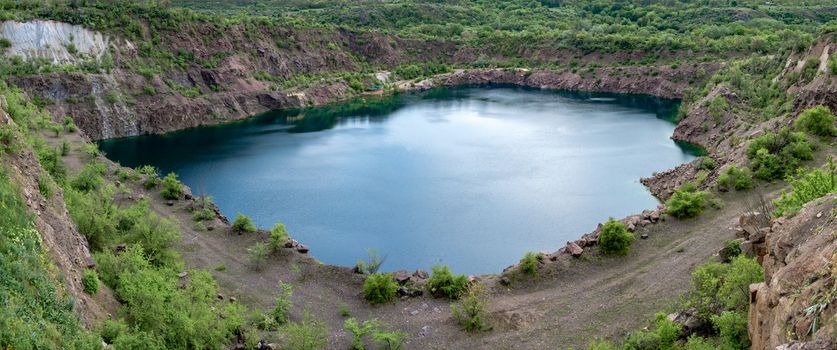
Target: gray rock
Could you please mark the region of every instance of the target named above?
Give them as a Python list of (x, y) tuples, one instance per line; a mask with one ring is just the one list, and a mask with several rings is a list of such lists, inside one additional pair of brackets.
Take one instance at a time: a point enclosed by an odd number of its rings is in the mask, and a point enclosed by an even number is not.
[(583, 254), (583, 250), (580, 246), (573, 242), (567, 242), (566, 250), (568, 254), (569, 254), (574, 257), (578, 257), (582, 255)]
[(299, 253), (306, 254), (309, 252), (309, 248), (307, 245), (303, 244), (299, 244), (296, 248), (296, 249)]
[(425, 271), (421, 269), (417, 269), (413, 274), (413, 277), (424, 280), (429, 278), (429, 274)]
[(400, 284), (405, 284), (409, 281), (410, 281), (411, 277), (410, 273), (405, 270), (398, 270), (400, 271), (396, 271), (393, 275), (395, 281)]
[(500, 284), (504, 286), (509, 286), (511, 282), (509, 278), (507, 277), (501, 277), (499, 281)]

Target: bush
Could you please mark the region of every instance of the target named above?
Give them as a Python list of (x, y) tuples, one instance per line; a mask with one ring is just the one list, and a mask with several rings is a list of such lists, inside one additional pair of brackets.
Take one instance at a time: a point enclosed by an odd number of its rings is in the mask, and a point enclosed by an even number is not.
[(71, 181), (71, 185), (73, 188), (82, 192), (89, 192), (98, 188), (103, 184), (103, 180), (102, 176), (107, 172), (106, 166), (102, 163), (98, 162), (92, 162), (85, 165), (81, 172)]
[(238, 213), (232, 227), (232, 231), (239, 233), (251, 233), (257, 230), (256, 226), (253, 224), (252, 219), (248, 216)]
[(368, 260), (364, 261), (359, 259), (356, 263), (355, 267), (358, 271), (366, 273), (373, 274), (377, 272), (385, 261), (387, 257), (381, 257), (375, 249), (370, 248), (366, 250), (368, 255)]
[(183, 192), (183, 188), (177, 177), (175, 173), (171, 172), (163, 178), (162, 185), (161, 195), (164, 199), (171, 200), (177, 200), (182, 196)]
[(599, 244), (603, 253), (608, 254), (626, 254), (629, 250), (631, 244), (635, 238), (633, 234), (629, 232), (624, 224), (610, 217), (609, 220), (603, 225), (600, 233), (599, 234)]
[(273, 252), (277, 252), (283, 247), (289, 236), (284, 224), (278, 223), (270, 230), (270, 247)]
[(431, 276), (427, 284), (429, 290), (435, 297), (443, 296), (452, 299), (458, 299), (461, 294), (465, 292), (468, 284), (467, 277), (464, 275), (453, 275), (447, 265), (436, 265), (431, 268)]
[(375, 331), (378, 326), (378, 321), (375, 319), (365, 321), (360, 323), (354, 318), (350, 318), (344, 321), (344, 330), (345, 330), (352, 334), (352, 348), (356, 350), (363, 350), (366, 348), (362, 338)]
[(98, 275), (95, 270), (88, 269), (84, 271), (82, 278), (82, 282), (83, 288), (85, 293), (92, 295), (96, 294), (99, 288), (99, 280)]
[(807, 172), (799, 171), (796, 177), (790, 181), (791, 192), (782, 192), (780, 198), (774, 201), (776, 208), (775, 214), (779, 216), (787, 214), (793, 214), (797, 212), (807, 203), (813, 200), (824, 196), (830, 193), (837, 191), (837, 169), (832, 158), (829, 158), (827, 170), (819, 169), (814, 169)]
[(655, 317), (654, 329), (634, 332), (625, 340), (624, 349), (634, 349), (663, 350), (678, 349), (677, 344), (682, 326), (667, 319), (666, 314), (662, 313), (658, 313)]
[(716, 166), (716, 163), (714, 159), (709, 157), (702, 157), (699, 169), (710, 171), (714, 170)]
[(750, 344), (747, 325), (748, 323), (748, 317), (746, 313), (733, 311), (726, 311), (718, 315), (712, 317), (712, 324), (719, 334), (723, 348), (730, 349), (750, 349)]
[(145, 165), (135, 170), (141, 174), (146, 175), (146, 179), (143, 184), (144, 188), (149, 190), (157, 186), (160, 182), (159, 175), (156, 169), (152, 166)]
[(293, 305), (291, 298), (293, 293), (293, 286), (287, 283), (280, 282), (278, 286), (280, 292), (275, 301), (275, 306), (271, 313), (273, 320), (278, 324), (285, 324), (289, 319), (289, 312)]
[(752, 140), (747, 149), (747, 156), (751, 161), (754, 174), (756, 178), (769, 181), (783, 178), (797, 169), (802, 161), (813, 159), (814, 147), (807, 140), (803, 133), (796, 132), (792, 133), (787, 128), (783, 128), (777, 133), (769, 132)]
[(248, 250), (250, 261), (254, 269), (261, 269), (264, 263), (267, 259), (270, 253), (270, 249), (268, 245), (262, 242), (258, 242), (251, 246)]
[(389, 274), (375, 273), (368, 276), (364, 282), (363, 287), (364, 298), (372, 304), (378, 304), (388, 302), (394, 299), (396, 296), (397, 285)]
[(537, 270), (539, 262), (543, 261), (544, 257), (542, 253), (527, 252), (523, 258), (520, 262), (521, 270), (525, 273), (531, 276), (537, 276), (538, 272)]
[(695, 185), (687, 182), (677, 189), (670, 198), (666, 201), (667, 213), (679, 219), (696, 217), (702, 212), (706, 205), (708, 200), (708, 193), (702, 191), (698, 191)]
[(739, 168), (734, 165), (731, 165), (718, 177), (717, 184), (719, 191), (728, 191), (732, 189), (739, 191), (751, 189), (753, 185), (752, 180), (752, 175), (748, 167)]
[(837, 127), (834, 126), (835, 121), (835, 117), (827, 107), (819, 105), (804, 111), (799, 115), (794, 123), (794, 127), (798, 130), (804, 131), (817, 136), (828, 137), (837, 135)]
[(738, 240), (726, 240), (723, 247), (720, 255), (729, 259), (736, 257), (742, 254), (740, 243)]
[(391, 331), (375, 330), (372, 334), (374, 341), (379, 344), (379, 348), (387, 350), (396, 350), (401, 349), (405, 340), (409, 338), (409, 334), (401, 331)]
[(482, 331), (488, 329), (487, 322), (487, 315), (488, 301), (485, 295), (485, 288), (481, 283), (477, 283), (470, 286), (463, 299), (451, 306), (452, 316), (462, 328), (469, 332)]
[(695, 308), (699, 317), (708, 323), (713, 315), (718, 315), (725, 311), (731, 311), (746, 312), (749, 302), (749, 285), (763, 280), (762, 268), (755, 260), (744, 255), (738, 255), (728, 264), (712, 262), (701, 265), (692, 273), (692, 288), (691, 295), (687, 303), (689, 307)]
[(287, 334), (287, 338), (286, 345), (288, 349), (303, 350), (311, 350), (323, 348), (327, 343), (327, 339), (329, 331), (325, 324), (319, 321), (312, 321), (306, 312), (303, 321), (296, 323), (292, 323), (287, 326), (284, 333)]

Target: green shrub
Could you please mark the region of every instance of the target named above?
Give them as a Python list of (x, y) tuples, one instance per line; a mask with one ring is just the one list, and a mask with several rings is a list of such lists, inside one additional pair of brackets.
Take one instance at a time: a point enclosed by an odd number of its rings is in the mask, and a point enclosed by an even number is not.
[(375, 331), (378, 327), (378, 321), (375, 319), (368, 320), (360, 323), (354, 318), (350, 318), (344, 321), (344, 330), (348, 331), (352, 336), (352, 348), (356, 350), (362, 350), (366, 349), (363, 339), (365, 336)]
[(748, 322), (748, 317), (745, 312), (735, 311), (724, 311), (723, 313), (712, 317), (712, 324), (719, 334), (723, 348), (730, 349), (750, 349), (750, 343), (747, 326)]
[(698, 191), (694, 184), (687, 182), (675, 191), (670, 198), (666, 201), (667, 213), (677, 218), (690, 218), (698, 216), (702, 212), (706, 205), (708, 200), (708, 193), (702, 191)]
[(520, 262), (521, 270), (525, 273), (531, 276), (537, 276), (538, 272), (537, 270), (539, 262), (543, 261), (544, 257), (542, 253), (527, 252), (523, 258)]
[(381, 257), (377, 250), (371, 248), (367, 249), (368, 258), (366, 261), (358, 259), (355, 266), (356, 270), (365, 273), (373, 274), (377, 272), (385, 261), (387, 257)]
[(309, 350), (322, 349), (327, 344), (329, 331), (325, 324), (320, 321), (311, 320), (310, 315), (306, 313), (303, 320), (301, 322), (289, 324), (285, 329), (284, 333), (287, 335), (286, 344), (287, 349), (302, 350)]
[(461, 300), (451, 306), (452, 316), (462, 328), (469, 332), (482, 331), (488, 329), (487, 320), (488, 315), (487, 311), (488, 307), (488, 300), (485, 294), (485, 288), (481, 283), (477, 283), (470, 286)]
[(744, 255), (740, 255), (732, 259), (730, 264), (714, 262), (707, 263), (700, 266), (692, 273), (692, 289), (687, 305), (696, 309), (699, 317), (708, 323), (713, 315), (719, 315), (724, 311), (731, 311), (746, 312), (749, 302), (749, 285), (763, 280), (762, 268), (755, 260)]
[(146, 179), (143, 184), (144, 188), (149, 190), (157, 186), (160, 182), (159, 175), (156, 168), (147, 165), (137, 168), (136, 171), (141, 174), (146, 175)]
[(797, 212), (807, 203), (815, 199), (837, 191), (837, 169), (832, 158), (829, 158), (827, 170), (821, 169), (815, 169), (806, 172), (800, 170), (795, 178), (790, 181), (791, 192), (782, 192), (780, 198), (774, 201), (776, 208), (775, 215), (779, 216), (787, 214), (793, 214)]
[(65, 156), (69, 155), (70, 151), (70, 144), (68, 140), (62, 140), (61, 151), (61, 156)]
[(71, 181), (71, 185), (73, 188), (82, 192), (90, 192), (100, 187), (104, 182), (102, 177), (107, 171), (105, 164), (98, 162), (92, 162), (85, 165), (81, 172)]
[(366, 300), (373, 304), (378, 304), (388, 302), (394, 299), (396, 296), (397, 285), (389, 274), (375, 273), (368, 276), (364, 282), (363, 289), (364, 296)]
[(619, 350), (619, 348), (613, 344), (604, 340), (598, 340), (592, 342), (588, 345), (587, 350)]
[(85, 293), (92, 295), (96, 294), (99, 288), (99, 280), (98, 275), (95, 270), (88, 269), (84, 271), (82, 278), (82, 282), (83, 288)]
[(289, 234), (286, 229), (284, 224), (278, 223), (270, 230), (270, 247), (273, 252), (277, 252), (282, 248), (289, 237)]
[(783, 128), (778, 133), (770, 132), (755, 138), (751, 141), (747, 149), (747, 156), (751, 161), (755, 177), (766, 181), (781, 179), (798, 168), (802, 161), (813, 159), (814, 146), (807, 141), (804, 133), (790, 132), (788, 128)]
[(436, 265), (431, 268), (431, 276), (427, 284), (429, 291), (435, 296), (443, 296), (452, 299), (458, 299), (466, 290), (468, 282), (466, 275), (453, 275), (447, 265)]
[(250, 217), (239, 213), (236, 217), (232, 226), (232, 231), (239, 233), (251, 233), (256, 231), (257, 229)]
[(171, 172), (163, 178), (162, 185), (161, 195), (164, 199), (171, 200), (176, 200), (180, 198), (183, 194), (183, 188), (177, 177), (175, 173)]
[(718, 177), (717, 182), (718, 189), (722, 191), (728, 191), (733, 189), (740, 191), (751, 189), (753, 185), (752, 180), (752, 175), (748, 167), (739, 168), (734, 165), (731, 165), (726, 168), (722, 174)]
[(738, 240), (726, 240), (722, 249), (722, 255), (728, 258), (733, 258), (738, 256), (742, 254), (740, 243)]
[(629, 232), (623, 223), (612, 218), (611, 218), (603, 225), (599, 235), (599, 244), (603, 253), (608, 254), (626, 254), (629, 250), (631, 244), (635, 238), (633, 234)]
[(270, 253), (270, 249), (268, 245), (262, 242), (258, 242), (251, 246), (248, 250), (250, 261), (254, 269), (261, 269), (264, 263), (267, 259)]
[(16, 154), (19, 153), (23, 146), (23, 143), (13, 125), (2, 125), (0, 128), (0, 156), (4, 153)]
[(825, 137), (829, 137), (837, 135), (837, 127), (834, 126), (835, 121), (835, 117), (827, 107), (820, 105), (802, 111), (794, 123), (794, 127), (798, 130), (804, 131), (814, 135)]
[(699, 169), (710, 171), (714, 170), (716, 166), (716, 163), (714, 159), (709, 157), (702, 157)]
[(402, 348), (404, 341), (409, 338), (409, 334), (401, 331), (385, 331), (380, 329), (373, 331), (372, 336), (374, 341), (379, 344), (379, 348), (386, 350), (397, 350)]
[(271, 313), (274, 321), (278, 324), (285, 324), (289, 319), (289, 312), (293, 305), (291, 298), (293, 293), (293, 286), (287, 283), (280, 282), (278, 286), (280, 293), (276, 298), (275, 302), (275, 306)]

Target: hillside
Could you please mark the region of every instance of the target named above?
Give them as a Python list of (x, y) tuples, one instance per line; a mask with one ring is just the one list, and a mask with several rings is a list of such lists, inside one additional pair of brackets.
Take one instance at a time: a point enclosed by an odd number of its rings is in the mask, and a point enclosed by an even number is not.
[[(230, 349), (403, 348), (428, 349), (582, 348), (597, 349), (836, 349), (834, 309), (835, 232), (835, 97), (837, 6), (831, 1), (506, 1), (189, 1), (0, 1), (0, 280), (0, 348)], [(565, 245), (543, 248), (503, 271), (481, 276), (449, 275), (444, 289), (435, 287), (445, 271), (374, 271), (375, 260), (353, 267), (327, 265), (316, 260), (317, 250), (293, 239), (283, 227), (257, 228), (242, 218), (226, 218), (208, 196), (194, 194), (173, 175), (159, 174), (153, 167), (127, 168), (114, 162), (96, 148), (95, 140), (168, 132), (247, 118), (270, 110), (324, 105), (376, 94), (392, 94), (459, 86), (513, 85), (544, 89), (641, 94), (682, 100), (673, 139), (701, 147), (707, 155), (640, 180), (662, 203), (656, 208), (605, 223)], [(637, 237), (624, 252), (612, 254), (604, 240), (613, 230)], [(387, 299), (377, 304), (369, 287)]]

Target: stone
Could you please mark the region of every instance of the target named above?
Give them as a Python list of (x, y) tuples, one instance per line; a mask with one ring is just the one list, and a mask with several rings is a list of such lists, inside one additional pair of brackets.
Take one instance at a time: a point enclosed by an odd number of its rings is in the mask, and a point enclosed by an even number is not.
[(421, 269), (417, 269), (413, 274), (413, 275), (415, 278), (424, 280), (429, 278), (429, 274), (425, 271)]
[(396, 271), (393, 275), (395, 281), (400, 284), (406, 284), (411, 279), (411, 275), (405, 270), (398, 270), (400, 271)]
[(566, 248), (567, 253), (574, 257), (578, 257), (582, 255), (583, 253), (583, 249), (575, 243), (573, 242), (568, 242)]
[(627, 225), (627, 230), (630, 232), (634, 232), (636, 231), (636, 227), (634, 223), (632, 222)]
[(640, 223), (641, 226), (643, 227), (647, 226), (651, 224), (651, 221), (646, 219), (643, 219)]
[(650, 214), (650, 218), (651, 222), (655, 222), (659, 221), (660, 217), (660, 213), (658, 211), (654, 211)]
[(702, 321), (701, 320), (694, 309), (688, 309), (686, 310), (682, 310), (668, 315), (667, 317), (669, 321), (680, 324), (681, 326), (681, 337), (687, 337), (692, 334), (705, 331), (709, 331), (711, 330), (710, 326)]
[(188, 276), (188, 272), (184, 271), (179, 273), (178, 274), (178, 278), (182, 279)]
[(413, 288), (409, 288), (404, 286), (399, 286), (396, 290), (397, 294), (402, 297), (406, 297), (410, 298), (417, 297), (423, 295), (423, 291), (420, 289)]
[(94, 269), (97, 265), (95, 261), (92, 257), (88, 257), (87, 256), (85, 266), (86, 264), (86, 268), (90, 269)]
[(356, 265), (352, 267), (352, 272), (358, 274), (363, 274), (366, 272), (362, 270), (361, 270), (359, 266), (357, 265)]
[(641, 234), (640, 238), (643, 239), (647, 239), (649, 237), (647, 233), (642, 233), (644, 234)]
[(223, 300), (224, 299), (224, 295), (220, 293), (217, 293), (216, 297), (220, 300)]
[(742, 253), (752, 257), (753, 256), (755, 255), (755, 252), (752, 241), (743, 241), (740, 245)]
[(236, 302), (237, 300), (237, 298), (232, 296), (230, 298), (229, 296), (229, 301), (232, 302)]
[(507, 277), (501, 277), (499, 281), (500, 284), (504, 286), (509, 286), (511, 282), (509, 278)]
[(310, 249), (309, 248), (307, 245), (303, 244), (298, 244), (298, 245), (296, 248), (296, 249), (299, 253), (306, 254), (308, 253)]
[(753, 242), (754, 243), (761, 243), (765, 241), (767, 233), (768, 233), (770, 229), (768, 228), (762, 228), (755, 232), (756, 233), (751, 233), (748, 240)]
[(429, 335), (430, 331), (430, 327), (426, 325), (422, 327), (418, 334), (418, 337), (425, 337)]
[(207, 226), (206, 229), (209, 231), (213, 231), (215, 228), (216, 227), (209, 225), (211, 226)]
[(257, 347), (258, 350), (275, 350), (275, 348), (265, 340), (260, 340)]
[(288, 238), (285, 243), (284, 246), (286, 248), (296, 248), (299, 244), (299, 242), (294, 239)]
[(475, 276), (471, 275), (469, 275), (468, 278), (468, 283), (469, 285), (474, 284), (478, 282), (479, 282), (479, 278)]
[(127, 245), (126, 243), (123, 243), (119, 244), (114, 248), (114, 252), (117, 254), (118, 254), (126, 250), (127, 249)]
[(168, 206), (172, 206), (174, 205), (174, 201), (172, 200), (168, 200), (167, 202), (166, 200), (166, 205)]

